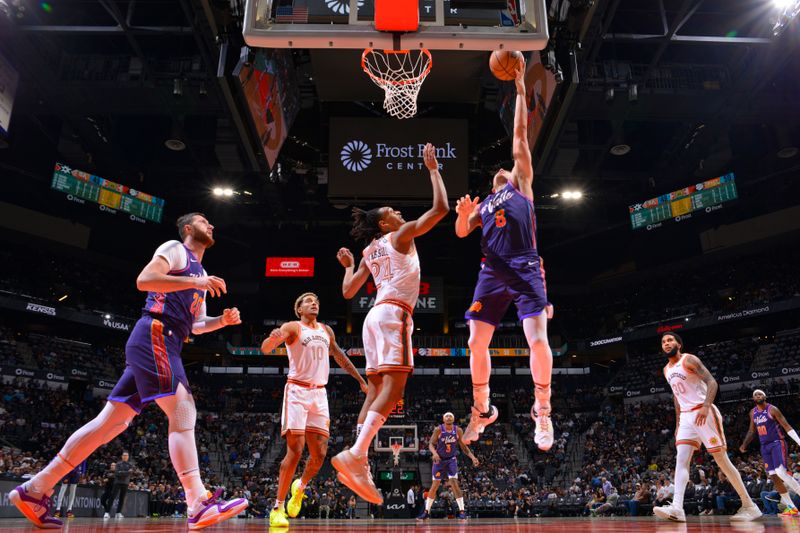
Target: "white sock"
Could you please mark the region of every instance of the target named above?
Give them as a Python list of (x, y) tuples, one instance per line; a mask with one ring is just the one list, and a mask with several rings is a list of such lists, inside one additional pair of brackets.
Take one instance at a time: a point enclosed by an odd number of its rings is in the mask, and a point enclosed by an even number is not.
[(367, 455), (370, 444), (380, 429), (386, 421), (386, 418), (376, 411), (368, 411), (362, 430), (359, 434), (355, 443), (350, 449), (350, 452), (357, 457), (361, 457)]
[(463, 497), (459, 497), (461, 498), (456, 498), (456, 502), (460, 511), (464, 511), (465, 510), (464, 501)]
[(74, 484), (69, 486), (69, 500), (68, 505), (67, 512), (71, 512), (73, 507), (74, 502), (76, 495), (77, 484)]
[(674, 479), (674, 494), (672, 506), (679, 509), (683, 509), (685, 492), (689, 478), (689, 467), (694, 449), (691, 445), (682, 444), (677, 447), (677, 454), (676, 467)]
[(59, 493), (57, 498), (55, 510), (60, 512), (62, 505), (64, 496), (66, 492), (67, 488), (67, 487), (66, 483), (63, 483), (60, 488)]
[(274, 510), (283, 509), (284, 507), (284, 500), (276, 500), (273, 508)]
[(425, 510), (429, 512), (430, 511), (435, 500), (434, 499), (426, 498), (425, 505)]
[(360, 434), (363, 428), (364, 423), (358, 423), (357, 426), (356, 437)]
[(788, 509), (794, 508), (794, 504), (788, 494), (789, 493), (781, 493), (780, 496), (781, 501)]

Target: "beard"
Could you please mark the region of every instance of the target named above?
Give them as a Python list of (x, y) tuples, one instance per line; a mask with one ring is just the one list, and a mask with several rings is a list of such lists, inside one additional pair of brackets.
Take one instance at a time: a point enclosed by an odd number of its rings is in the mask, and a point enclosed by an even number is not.
[(756, 400), (755, 403), (760, 406), (762, 406), (766, 403), (766, 399), (762, 399), (760, 400)]
[(679, 349), (677, 346), (668, 351), (663, 351), (664, 354), (668, 357), (673, 357), (678, 354)]
[(198, 242), (204, 245), (206, 249), (207, 249), (213, 246), (216, 241), (206, 233), (202, 231), (198, 228), (192, 225), (192, 238)]

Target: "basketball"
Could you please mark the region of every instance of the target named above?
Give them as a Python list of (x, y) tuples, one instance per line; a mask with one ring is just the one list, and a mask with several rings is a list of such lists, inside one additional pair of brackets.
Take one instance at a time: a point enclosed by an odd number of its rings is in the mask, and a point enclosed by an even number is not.
[(503, 81), (509, 81), (514, 80), (516, 76), (515, 72), (521, 56), (520, 52), (514, 51), (497, 50), (492, 52), (489, 63), (490, 69), (496, 78)]

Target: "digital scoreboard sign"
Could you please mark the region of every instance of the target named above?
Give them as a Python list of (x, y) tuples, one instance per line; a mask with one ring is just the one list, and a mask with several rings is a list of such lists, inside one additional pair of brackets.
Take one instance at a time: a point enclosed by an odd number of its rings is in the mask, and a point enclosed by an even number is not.
[(709, 212), (722, 208), (722, 204), (738, 198), (734, 174), (730, 173), (651, 199), (645, 202), (629, 206), (632, 229), (644, 228), (651, 230), (661, 226), (664, 221), (671, 219), (679, 221), (691, 218), (693, 213), (698, 211)]
[(52, 189), (65, 193), (68, 199), (80, 203), (91, 202), (99, 205), (101, 211), (112, 213), (122, 212), (130, 215), (131, 220), (142, 222), (146, 221), (161, 222), (163, 214), (164, 200), (159, 198), (80, 170), (74, 169), (62, 163), (56, 163), (51, 185)]

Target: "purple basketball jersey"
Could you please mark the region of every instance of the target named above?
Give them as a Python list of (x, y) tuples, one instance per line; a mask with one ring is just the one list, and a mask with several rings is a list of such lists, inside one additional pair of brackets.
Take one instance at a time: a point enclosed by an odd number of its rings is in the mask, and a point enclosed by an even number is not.
[(771, 411), (771, 404), (767, 403), (765, 409), (760, 411), (758, 407), (753, 409), (752, 414), (753, 419), (760, 442), (762, 446), (779, 440), (784, 440), (784, 434), (782, 429), (772, 416)]
[[(188, 337), (197, 314), (200, 310), (204, 301), (205, 291), (198, 289), (188, 289), (169, 293), (153, 292), (148, 292), (144, 309), (144, 313), (164, 322), (174, 329), (181, 339)], [(183, 244), (187, 253), (188, 263), (184, 269), (176, 271), (171, 271), (167, 274), (174, 276), (203, 277), (204, 273), (202, 265), (195, 255)]]
[(536, 230), (536, 220), (533, 201), (526, 197), (509, 181), (504, 187), (486, 197), (480, 205), (480, 212), (482, 227), (482, 239), (481, 244), (483, 254), (488, 257), (493, 256), (506, 257), (520, 255), (537, 255)]
[(458, 454), (458, 441), (457, 426), (453, 425), (452, 431), (447, 431), (445, 424), (440, 424), (440, 434), (436, 446), (438, 455), (443, 459), (448, 459), (454, 457)]

